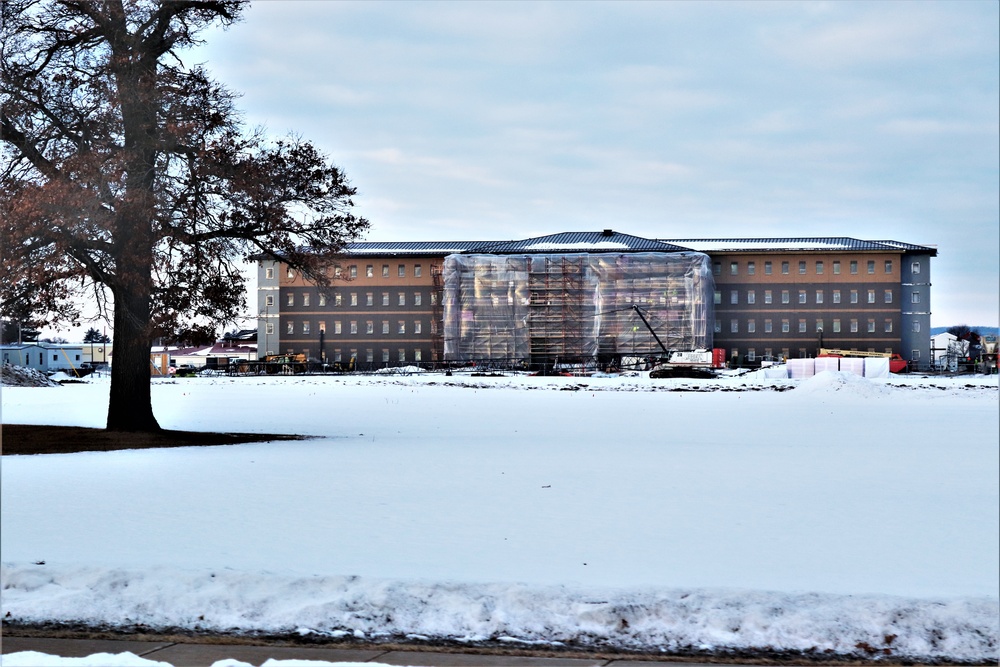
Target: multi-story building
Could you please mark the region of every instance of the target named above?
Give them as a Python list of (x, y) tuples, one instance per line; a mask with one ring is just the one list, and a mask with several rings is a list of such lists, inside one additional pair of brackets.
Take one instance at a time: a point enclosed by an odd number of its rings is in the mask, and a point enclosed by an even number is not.
[(712, 334), (713, 346), (725, 349), (729, 358), (740, 363), (766, 357), (813, 357), (821, 347), (898, 353), (918, 367), (930, 363), (930, 259), (937, 255), (934, 248), (892, 241), (870, 241), (847, 238), (645, 239), (607, 230), (602, 232), (557, 234), (523, 241), (350, 243), (337, 263), (329, 267), (332, 286), (322, 291), (276, 260), (258, 260), (258, 348), (262, 354), (303, 353), (313, 359), (346, 365), (353, 359), (357, 369), (445, 362), (443, 267), (447, 256), (456, 254), (575, 253), (646, 253), (703, 252), (711, 260), (714, 297), (712, 307), (698, 310)]

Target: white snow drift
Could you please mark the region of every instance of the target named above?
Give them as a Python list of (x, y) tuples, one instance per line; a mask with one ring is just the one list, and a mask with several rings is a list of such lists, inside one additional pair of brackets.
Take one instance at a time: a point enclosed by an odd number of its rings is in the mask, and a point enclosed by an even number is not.
[[(306, 632), (337, 636), (538, 642), (660, 650), (726, 651), (752, 648), (977, 661), (995, 658), (998, 650), (998, 405), (996, 380), (867, 379), (826, 371), (808, 380), (663, 381), (638, 378), (446, 377), (434, 374), (373, 378), (190, 378), (154, 386), (154, 407), (163, 427), (184, 429), (305, 433), (316, 439), (236, 446), (3, 458), (2, 611), (13, 622), (63, 621), (242, 632)], [(96, 383), (53, 388), (3, 388), (4, 422), (101, 426), (108, 386)]]

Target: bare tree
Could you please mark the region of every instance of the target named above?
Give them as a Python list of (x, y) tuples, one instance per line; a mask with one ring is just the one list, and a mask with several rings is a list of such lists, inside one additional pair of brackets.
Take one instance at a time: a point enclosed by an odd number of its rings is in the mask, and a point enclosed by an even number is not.
[(229, 322), (245, 309), (245, 288), (239, 264), (255, 254), (274, 255), (324, 285), (323, 265), (369, 225), (352, 213), (354, 189), (341, 171), (309, 143), (297, 138), (269, 142), (260, 131), (245, 131), (233, 103), (235, 96), (199, 66), (185, 66), (180, 51), (199, 42), (199, 34), (212, 24), (231, 25), (246, 7), (243, 0), (4, 0), (0, 6), (0, 131), (0, 223), (5, 255), (0, 266), (0, 313), (31, 312), (54, 322), (74, 319), (81, 295), (94, 299), (102, 309), (113, 303), (114, 355), (107, 427), (113, 430), (159, 430), (150, 402), (149, 349), (154, 336), (174, 336), (186, 321)]

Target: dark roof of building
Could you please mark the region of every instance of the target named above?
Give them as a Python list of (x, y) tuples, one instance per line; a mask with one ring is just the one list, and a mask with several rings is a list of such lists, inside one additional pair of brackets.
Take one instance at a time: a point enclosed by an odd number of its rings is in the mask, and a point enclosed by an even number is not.
[(366, 241), (346, 244), (344, 254), (353, 256), (438, 255), (466, 252), (483, 244), (483, 241), (473, 241), (469, 242), (453, 241), (376, 242)]
[(621, 233), (609, 229), (599, 232), (565, 232), (521, 240), (488, 242), (483, 242), (469, 252), (505, 254), (526, 253), (579, 252), (679, 252), (689, 250), (667, 242), (643, 238)]
[(889, 251), (920, 252), (936, 256), (937, 252), (936, 248), (887, 240), (864, 240), (847, 237), (768, 237), (766, 238), (721, 238), (669, 239), (664, 242), (677, 244), (701, 252), (754, 252), (783, 250), (790, 251)]

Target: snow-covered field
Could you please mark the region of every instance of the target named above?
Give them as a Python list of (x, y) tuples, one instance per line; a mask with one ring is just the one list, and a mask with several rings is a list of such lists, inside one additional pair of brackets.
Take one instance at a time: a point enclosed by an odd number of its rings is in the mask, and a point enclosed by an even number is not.
[[(58, 621), (232, 632), (295, 632), (380, 639), (532, 642), (672, 651), (781, 650), (975, 661), (997, 659), (1000, 575), (1000, 436), (997, 378), (869, 380), (827, 371), (807, 380), (472, 377), (468, 376), (189, 378), (154, 385), (154, 409), (164, 428), (309, 434), (312, 440), (221, 447), (2, 457), (2, 615), (12, 622)], [(51, 388), (3, 388), (3, 422), (102, 426), (108, 387), (100, 382)]]

